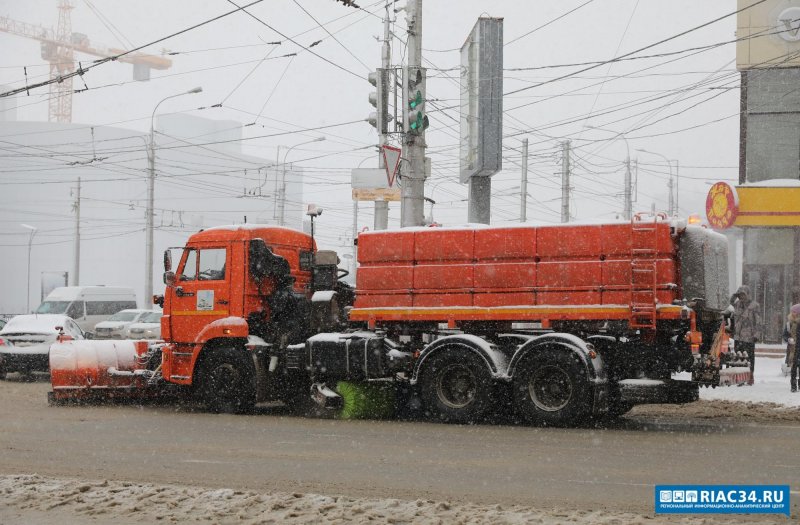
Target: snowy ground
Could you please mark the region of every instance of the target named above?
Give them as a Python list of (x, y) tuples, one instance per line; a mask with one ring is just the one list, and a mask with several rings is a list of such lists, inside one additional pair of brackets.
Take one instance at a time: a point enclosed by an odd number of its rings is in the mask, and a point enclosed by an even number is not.
[[(319, 494), (245, 491), (165, 484), (133, 483), (123, 481), (59, 478), (26, 474), (0, 476), (0, 524), (35, 523), (41, 525), (175, 523), (300, 523), (515, 524), (532, 523), (549, 524), (604, 525), (647, 524), (786, 523), (788, 518), (776, 516), (689, 516), (641, 514), (610, 509), (578, 510), (500, 505), (482, 505), (444, 501), (354, 498)], [(781, 371), (782, 358), (757, 357), (754, 385), (701, 390), (701, 401), (684, 406), (656, 405), (636, 407), (629, 416), (631, 421), (652, 421), (664, 416), (712, 420), (722, 418), (731, 418), (754, 424), (777, 422), (800, 422), (800, 393), (790, 393), (789, 380)]]
[(666, 515), (646, 516), (625, 512), (554, 509), (539, 509), (519, 506), (456, 504), (444, 501), (353, 498), (294, 493), (262, 493), (224, 489), (212, 490), (186, 486), (51, 478), (35, 475), (0, 476), (0, 523), (36, 523), (40, 525), (61, 525), (113, 523), (117, 525), (156, 523), (317, 524), (373, 523), (402, 524), (520, 524), (633, 525), (763, 523), (785, 522), (787, 518), (774, 516), (719, 516), (713, 517)]
[(785, 361), (780, 358), (757, 357), (754, 375), (754, 385), (737, 387), (705, 388), (701, 389), (700, 396), (702, 400), (722, 400), (755, 403), (772, 403), (789, 407), (800, 407), (800, 393), (790, 393), (789, 377), (784, 375), (781, 370), (781, 364)]

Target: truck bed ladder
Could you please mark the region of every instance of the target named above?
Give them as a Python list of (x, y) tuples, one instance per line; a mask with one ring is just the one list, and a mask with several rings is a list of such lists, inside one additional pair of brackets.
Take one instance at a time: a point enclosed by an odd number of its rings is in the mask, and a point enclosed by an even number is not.
[(657, 280), (656, 264), (657, 254), (657, 225), (660, 217), (666, 218), (663, 214), (655, 215), (652, 222), (645, 222), (640, 214), (636, 214), (632, 219), (631, 238), (631, 318), (628, 326), (633, 329), (641, 329), (654, 330), (656, 326)]

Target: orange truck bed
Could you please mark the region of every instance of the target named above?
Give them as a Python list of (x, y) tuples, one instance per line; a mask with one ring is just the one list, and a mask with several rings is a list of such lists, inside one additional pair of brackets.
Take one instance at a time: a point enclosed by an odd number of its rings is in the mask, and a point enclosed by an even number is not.
[(585, 319), (629, 319), (635, 303), (650, 303), (660, 317), (678, 318), (681, 308), (671, 305), (680, 295), (680, 269), (676, 241), (667, 222), (641, 223), (634, 222), (596, 225), (440, 228), (424, 228), (364, 233), (359, 236), (357, 293), (350, 319), (356, 321), (400, 321), (405, 320), (446, 321)]

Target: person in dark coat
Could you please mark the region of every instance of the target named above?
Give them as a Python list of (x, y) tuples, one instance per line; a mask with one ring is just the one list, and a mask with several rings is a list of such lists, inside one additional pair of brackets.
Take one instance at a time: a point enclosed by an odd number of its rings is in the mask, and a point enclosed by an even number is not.
[(797, 343), (800, 332), (800, 304), (796, 304), (791, 307), (789, 316), (791, 336), (793, 338), (794, 350), (788, 357), (791, 369), (790, 376), (790, 388), (791, 392), (797, 392), (800, 387), (800, 376), (798, 376), (798, 369), (800, 366), (800, 354)]
[(734, 351), (739, 352), (745, 352), (749, 359), (751, 372), (754, 378), (755, 344), (762, 340), (762, 319), (760, 311), (760, 305), (752, 299), (749, 285), (744, 285), (739, 287), (737, 291), (731, 298), (730, 303), (733, 307), (733, 319)]

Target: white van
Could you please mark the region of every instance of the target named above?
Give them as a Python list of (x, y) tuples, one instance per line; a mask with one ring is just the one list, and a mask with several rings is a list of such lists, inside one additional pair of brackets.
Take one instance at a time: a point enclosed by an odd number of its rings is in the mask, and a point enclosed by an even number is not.
[(92, 333), (96, 324), (107, 319), (112, 315), (124, 309), (133, 309), (137, 307), (135, 292), (132, 288), (104, 286), (71, 286), (56, 288), (49, 294), (35, 312), (41, 314), (64, 314), (73, 319), (85, 332)]

